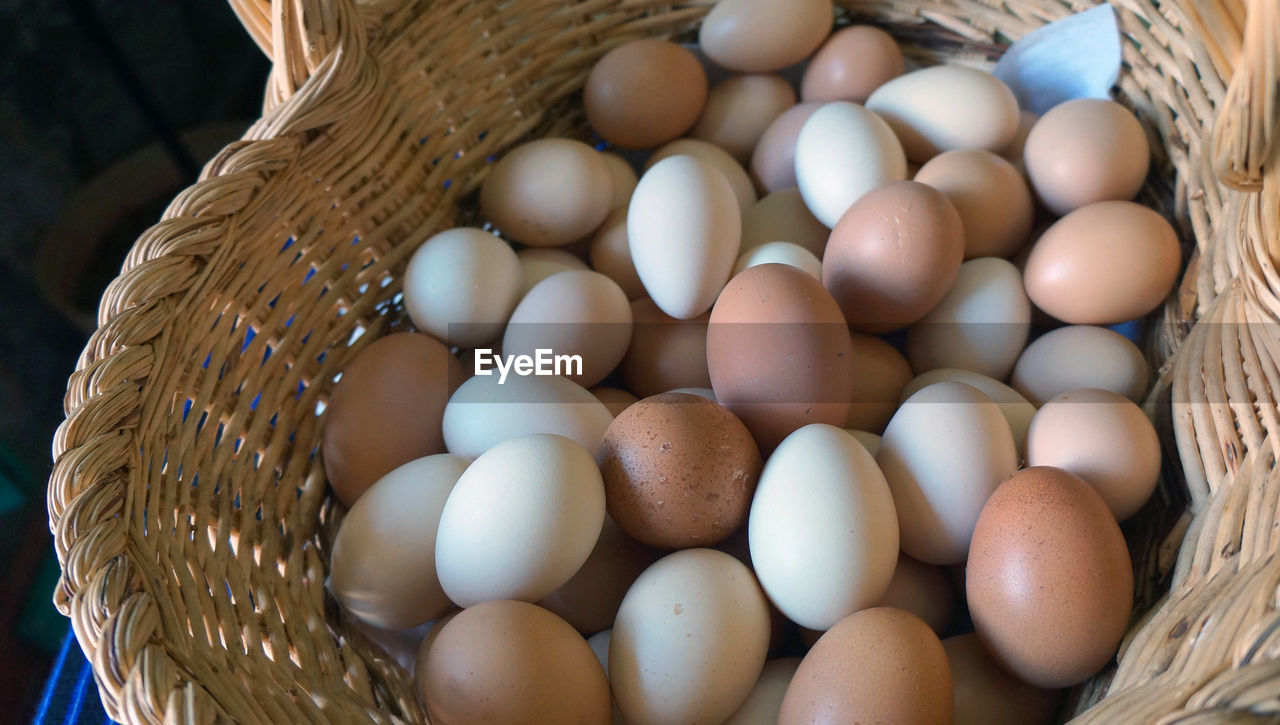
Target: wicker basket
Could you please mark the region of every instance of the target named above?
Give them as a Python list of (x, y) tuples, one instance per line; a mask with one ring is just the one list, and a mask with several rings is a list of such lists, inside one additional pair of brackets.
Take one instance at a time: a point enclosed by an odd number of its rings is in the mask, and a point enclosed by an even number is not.
[[(215, 157), (136, 244), (101, 302), (98, 325), (70, 379), (47, 500), (63, 575), (54, 596), (91, 660), (108, 713), (125, 722), (424, 722), (407, 674), (344, 620), (324, 590), (327, 551), (340, 511), (329, 499), (316, 450), (321, 405), (343, 365), (368, 342), (399, 322), (397, 275), (416, 246), (436, 231), (474, 218), (473, 194), (491, 157), (527, 135), (587, 135), (576, 94), (593, 62), (614, 45), (639, 36), (689, 33), (708, 6), (640, 0), (421, 0), (410, 2), (335, 0), (231, 0), (254, 39), (274, 61), (262, 119)], [(1179, 220), (1191, 259), (1182, 286), (1163, 310), (1148, 349), (1157, 379), (1147, 404), (1167, 435), (1167, 472), (1154, 504), (1126, 527), (1137, 571), (1137, 609), (1117, 665), (1072, 692), (1064, 714), (1099, 722), (1278, 722), (1280, 713), (1280, 428), (1276, 391), (1280, 389), (1280, 172), (1273, 160), (1280, 59), (1280, 3), (1275, 0), (1113, 0), (1126, 36), (1120, 92), (1156, 140), (1155, 172), (1143, 198)], [(1011, 40), (1097, 0), (842, 0), (844, 16), (888, 27), (918, 60), (988, 64)]]

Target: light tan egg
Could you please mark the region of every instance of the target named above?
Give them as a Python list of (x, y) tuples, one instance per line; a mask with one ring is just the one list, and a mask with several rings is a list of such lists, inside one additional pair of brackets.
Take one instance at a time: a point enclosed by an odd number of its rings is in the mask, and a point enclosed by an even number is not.
[(831, 31), (834, 17), (832, 0), (791, 0), (785, 4), (766, 0), (723, 0), (715, 5), (702, 21), (698, 38), (700, 49), (719, 66), (741, 72), (773, 72), (802, 61), (817, 49)]
[(900, 140), (908, 158), (922, 164), (940, 152), (956, 149), (982, 149), (999, 154), (1010, 144), (1017, 132), (1019, 117), (1018, 103), (1012, 91), (996, 77), (984, 71), (959, 65), (940, 65), (909, 72), (879, 86), (866, 101), (866, 107), (884, 118)]
[(1147, 137), (1138, 119), (1126, 108), (1111, 100), (1090, 98), (1068, 100), (1052, 108), (1037, 121), (1027, 136), (1023, 154), (1028, 177), (1038, 196), (1051, 211), (1060, 216), (1091, 203), (1111, 200), (1126, 201), (1134, 198), (1144, 182), (1150, 165), (1150, 152)]
[(691, 136), (713, 143), (726, 151), (741, 163), (747, 163), (761, 136), (777, 117), (796, 104), (796, 93), (787, 81), (775, 74), (750, 74), (730, 76), (711, 89), (702, 113), (691, 132)]
[(591, 269), (588, 265), (575, 255), (563, 249), (549, 248), (526, 248), (516, 253), (521, 269), (521, 282), (518, 302), (537, 284), (551, 275), (564, 271)]
[(794, 156), (796, 139), (805, 122), (822, 104), (814, 102), (797, 104), (779, 115), (761, 135), (752, 153), (749, 169), (756, 186), (766, 195), (796, 186)]
[(990, 152), (976, 149), (961, 149), (941, 153), (924, 164), (914, 177), (915, 181), (930, 185), (945, 194), (959, 212), (964, 230), (966, 259), (981, 257), (1009, 257), (1024, 245), (1031, 231), (1034, 215), (1033, 199), (1022, 174), (1007, 160)]
[(646, 173), (659, 162), (675, 155), (687, 155), (699, 160), (720, 172), (729, 184), (740, 211), (744, 211), (756, 202), (757, 198), (754, 187), (747, 173), (740, 163), (725, 150), (710, 142), (694, 138), (682, 138), (671, 142), (659, 148), (649, 157), (644, 167)]
[(623, 206), (614, 210), (593, 236), (589, 249), (591, 268), (615, 281), (631, 301), (645, 296), (645, 288), (636, 271), (631, 255), (627, 231), (627, 208)]
[[(481, 211), (503, 234), (523, 244), (541, 247), (561, 246), (588, 235), (602, 223), (613, 203), (612, 174), (599, 153), (579, 141), (557, 138), (543, 138), (520, 145), (506, 153), (493, 165), (481, 187), (480, 200)], [(548, 178), (557, 179), (555, 184), (545, 183)]]
[(831, 231), (817, 220), (808, 209), (798, 189), (786, 188), (769, 194), (754, 204), (744, 212), (741, 251), (745, 252), (766, 243), (780, 241), (793, 243), (805, 249), (821, 260)]
[(801, 99), (807, 102), (848, 101), (863, 104), (878, 87), (902, 74), (905, 69), (905, 61), (901, 50), (894, 39), (886, 32), (873, 26), (855, 25), (840, 30), (833, 34), (813, 56), (806, 67), (801, 86)]

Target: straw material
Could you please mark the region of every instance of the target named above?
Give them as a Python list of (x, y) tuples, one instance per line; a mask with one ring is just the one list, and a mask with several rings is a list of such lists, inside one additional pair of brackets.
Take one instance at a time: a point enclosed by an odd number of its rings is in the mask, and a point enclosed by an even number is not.
[[(635, 0), (420, 0), (416, 2), (333, 0), (231, 0), (252, 37), (274, 61), (261, 120), (215, 157), (137, 243), (101, 302), (98, 326), (68, 383), (65, 420), (56, 435), (47, 504), (63, 575), (54, 596), (92, 662), (108, 713), (127, 722), (424, 722), (407, 674), (347, 622), (324, 589), (327, 549), (342, 512), (328, 497), (316, 448), (323, 404), (344, 364), (369, 341), (402, 323), (398, 277), (413, 249), (436, 231), (475, 219), (473, 192), (487, 171), (487, 159), (523, 137), (587, 134), (576, 95), (595, 59), (624, 40), (655, 35), (689, 37), (708, 5)], [(1190, 256), (1185, 281), (1165, 307), (1148, 347), (1158, 378), (1146, 406), (1168, 437), (1166, 477), (1153, 504), (1126, 528), (1136, 564), (1138, 608), (1117, 666), (1072, 691), (1066, 715), (1084, 711), (1087, 722), (1273, 722), (1280, 717), (1280, 482), (1276, 385), (1280, 380), (1280, 181), (1275, 162), (1279, 11), (1273, 0), (1113, 0), (1126, 36), (1119, 93), (1152, 134), (1156, 165), (1143, 199), (1177, 219)], [(1096, 4), (1089, 0), (848, 0), (842, 19), (876, 22), (893, 32), (916, 59), (988, 66), (1008, 43), (1042, 24)]]

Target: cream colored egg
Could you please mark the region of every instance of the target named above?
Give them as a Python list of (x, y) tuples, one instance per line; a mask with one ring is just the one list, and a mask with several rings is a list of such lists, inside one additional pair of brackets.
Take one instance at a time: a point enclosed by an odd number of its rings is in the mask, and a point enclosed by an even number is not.
[(790, 242), (805, 249), (821, 260), (831, 230), (817, 220), (808, 209), (798, 189), (789, 188), (770, 193), (751, 206), (743, 215), (742, 243), (741, 248), (744, 252), (766, 243), (777, 241)]
[(518, 301), (521, 290), (521, 266), (516, 254), (505, 241), (482, 229), (461, 227), (435, 234), (414, 252), (406, 269), (403, 282), (405, 309), (418, 329), (452, 345), (472, 347), (489, 342), (498, 336)]
[(820, 107), (805, 123), (796, 140), (795, 161), (798, 187), (807, 206), (814, 216), (827, 227), (833, 227), (846, 210), (867, 192), (888, 183), (906, 179), (906, 161), (901, 144), (883, 119), (861, 106), (846, 102), (833, 102)]
[(504, 382), (500, 382), (500, 374), (486, 363), (487, 373), (476, 374), (458, 387), (445, 406), (442, 425), (446, 447), (451, 453), (472, 458), (507, 440), (537, 433), (550, 433), (570, 438), (591, 452), (596, 449), (613, 418), (606, 406), (589, 391), (561, 376), (518, 376), (511, 373)]
[(748, 524), (751, 559), (758, 579), (774, 605), (790, 620), (806, 628), (825, 630), (855, 611), (874, 605), (885, 593), (893, 574), (899, 543), (893, 496), (875, 460), (856, 438), (838, 427), (813, 423), (789, 434), (767, 460), (753, 498)]
[(906, 387), (901, 394), (901, 400), (904, 401), (919, 390), (936, 382), (951, 381), (967, 384), (977, 389), (992, 399), (1008, 422), (1020, 455), (1025, 455), (1028, 430), (1037, 408), (1017, 391), (1009, 386), (985, 375), (957, 368), (938, 368), (916, 376)]
[(533, 602), (541, 599), (567, 582), (590, 555), (602, 528), (605, 510), (603, 481), (591, 453), (566, 437), (537, 433), (500, 443), (475, 460), (457, 481), (444, 506), (437, 535), (435, 559), (441, 586), (450, 599), (465, 608), (481, 602), (509, 599)]
[(738, 710), (723, 725), (776, 725), (783, 697), (801, 661), (797, 656), (767, 661), (755, 685), (747, 699)]
[(887, 426), (876, 459), (890, 487), (898, 517), (903, 552), (926, 563), (945, 565), (962, 563), (966, 559), (969, 542), (982, 507), (1000, 482), (1017, 471), (1018, 459), (1014, 439), (1006, 419), (988, 396), (968, 385), (948, 380), (925, 387), (906, 400)]
[(564, 271), (591, 269), (586, 263), (576, 256), (562, 249), (540, 248), (526, 248), (516, 253), (520, 264), (522, 281), (517, 302), (525, 296), (538, 283), (554, 274)]
[(866, 107), (884, 118), (900, 140), (908, 158), (921, 164), (943, 151), (958, 149), (980, 149), (999, 154), (1013, 141), (1019, 127), (1019, 107), (1014, 94), (1003, 82), (985, 71), (957, 65), (942, 65), (916, 70), (889, 81), (875, 90), (867, 100)]
[(818, 258), (804, 248), (790, 242), (776, 241), (763, 244), (745, 251), (739, 256), (731, 275), (735, 275), (745, 269), (762, 264), (777, 263), (790, 265), (808, 273), (816, 279), (821, 280), (822, 266)]
[(1049, 332), (1031, 342), (1019, 357), (1012, 374), (1011, 385), (1035, 404), (1040, 405), (1059, 394), (1082, 388), (1097, 388), (1112, 391), (1138, 403), (1145, 394), (1148, 382), (1148, 365), (1139, 348), (1126, 337), (1112, 330), (1094, 326), (1079, 325), (1062, 327)]
[(644, 166), (645, 173), (659, 162), (676, 155), (685, 155), (694, 157), (719, 171), (730, 185), (740, 210), (745, 210), (756, 202), (757, 196), (749, 176), (743, 166), (726, 151), (718, 146), (705, 140), (690, 138), (681, 138), (662, 146), (651, 155)]
[(709, 310), (728, 278), (738, 254), (741, 236), (741, 215), (731, 187), (722, 174), (709, 165), (690, 156), (678, 155), (660, 161), (644, 174), (632, 198), (627, 217), (627, 234), (635, 268), (649, 295), (664, 313), (678, 319), (691, 319)]

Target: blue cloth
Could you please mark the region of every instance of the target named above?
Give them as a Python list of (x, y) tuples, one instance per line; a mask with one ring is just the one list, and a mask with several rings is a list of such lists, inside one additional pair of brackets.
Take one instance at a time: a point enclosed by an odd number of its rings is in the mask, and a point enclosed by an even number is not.
[(65, 639), (46, 684), (33, 720), (33, 725), (99, 725), (115, 723), (106, 714), (99, 697), (89, 662), (85, 658), (73, 634), (70, 630)]

